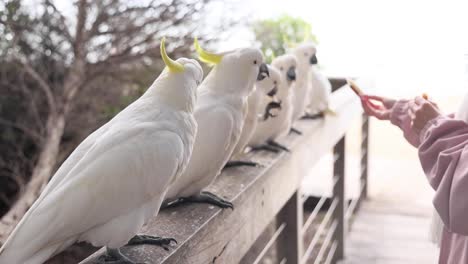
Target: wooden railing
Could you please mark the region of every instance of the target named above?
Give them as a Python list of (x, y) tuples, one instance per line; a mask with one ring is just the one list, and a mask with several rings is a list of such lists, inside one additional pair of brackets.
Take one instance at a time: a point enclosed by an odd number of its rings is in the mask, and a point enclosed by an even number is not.
[[(294, 126), (304, 133), (300, 136), (292, 134), (282, 142), (291, 149), (291, 153), (274, 154), (265, 152), (247, 154), (247, 158), (257, 161), (264, 166), (254, 168), (242, 167), (225, 170), (209, 190), (234, 202), (235, 210), (221, 210), (212, 206), (201, 204), (182, 206), (161, 211), (158, 216), (143, 228), (141, 233), (174, 238), (179, 242), (176, 246), (172, 246), (169, 251), (153, 246), (141, 246), (123, 247), (122, 252), (137, 262), (156, 263), (198, 264), (215, 263), (262, 263), (263, 258), (273, 251), (278, 263), (334, 263), (345, 256), (345, 237), (349, 220), (367, 193), (367, 170), (368, 122), (367, 117), (363, 119), (361, 195), (349, 203), (345, 196), (345, 134), (361, 115), (359, 101), (350, 89), (336, 89), (344, 84), (342, 79), (333, 79), (334, 91), (330, 102), (338, 114), (319, 121), (299, 121)], [(335, 154), (333, 195), (331, 199), (322, 197), (308, 218), (304, 221), (304, 202), (306, 198), (301, 193), (300, 188), (303, 177), (308, 174), (318, 160), (333, 149)], [(304, 245), (304, 235), (310, 234), (313, 223), (318, 226), (309, 245)], [(81, 263), (94, 263), (103, 250), (102, 249)], [(330, 204), (321, 223), (316, 223), (319, 212), (323, 214), (325, 204)], [(271, 232), (264, 231), (271, 228)]]

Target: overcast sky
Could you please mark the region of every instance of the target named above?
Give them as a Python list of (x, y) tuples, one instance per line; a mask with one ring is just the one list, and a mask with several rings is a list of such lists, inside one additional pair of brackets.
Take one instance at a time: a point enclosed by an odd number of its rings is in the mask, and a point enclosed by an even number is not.
[[(374, 82), (378, 89), (389, 95), (411, 96), (422, 91), (428, 92), (435, 96), (439, 94), (459, 94), (468, 91), (467, 83), (468, 47), (468, 1), (434, 0), (224, 0), (236, 8), (227, 9), (224, 1), (218, 1), (211, 13), (214, 23), (230, 12), (236, 12), (248, 17), (252, 20), (276, 17), (283, 14), (301, 17), (312, 24), (313, 32), (319, 39), (318, 55), (319, 61), (325, 72), (330, 75), (364, 77)], [(254, 39), (249, 29), (242, 28), (235, 31), (234, 36), (219, 45), (218, 50), (225, 50), (247, 45)], [(65, 12), (70, 13), (70, 3), (66, 1), (56, 1)]]
[[(425, 91), (435, 95), (446, 93), (454, 94), (468, 91), (466, 83), (468, 58), (463, 55), (468, 53), (468, 17), (466, 13), (468, 9), (468, 1), (390, 0), (381, 1), (373, 0), (289, 0), (285, 1), (275, 0), (233, 0), (238, 2), (244, 12), (248, 12), (256, 19), (275, 17), (284, 14), (301, 17), (312, 24), (313, 30), (320, 42), (318, 54), (319, 59), (326, 72), (333, 75), (364, 76), (374, 80), (379, 89), (391, 94), (404, 96)], [(220, 50), (245, 45), (251, 40), (252, 35), (245, 30), (238, 30), (235, 35), (235, 39), (221, 45)]]

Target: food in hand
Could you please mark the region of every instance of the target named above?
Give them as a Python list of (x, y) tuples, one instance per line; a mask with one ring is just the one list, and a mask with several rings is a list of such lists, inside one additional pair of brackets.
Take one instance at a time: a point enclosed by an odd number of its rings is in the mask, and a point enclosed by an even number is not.
[(349, 86), (356, 94), (357, 95), (362, 98), (365, 95), (363, 91), (359, 88), (355, 82), (350, 79), (347, 79), (347, 82)]

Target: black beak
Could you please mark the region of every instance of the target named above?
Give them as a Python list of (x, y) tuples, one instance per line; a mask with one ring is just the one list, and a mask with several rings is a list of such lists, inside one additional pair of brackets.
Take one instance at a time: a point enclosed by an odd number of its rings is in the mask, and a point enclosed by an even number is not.
[(272, 90), (268, 93), (266, 94), (270, 97), (272, 97), (276, 95), (278, 91), (277, 85), (275, 85)]
[(314, 54), (310, 59), (310, 64), (314, 65), (318, 64), (317, 56)]
[(294, 81), (296, 80), (296, 76), (295, 67), (290, 67), (287, 72), (287, 77), (288, 81)]
[(271, 101), (266, 107), (264, 115), (264, 120), (266, 120), (271, 117), (277, 117), (271, 113), (271, 110), (276, 109), (280, 109), (281, 111), (281, 101)]
[(259, 72), (257, 77), (257, 81), (261, 81), (262, 80), (266, 77), (268, 76), (268, 77), (270, 76), (268, 68), (266, 64), (264, 63), (262, 63), (259, 68)]

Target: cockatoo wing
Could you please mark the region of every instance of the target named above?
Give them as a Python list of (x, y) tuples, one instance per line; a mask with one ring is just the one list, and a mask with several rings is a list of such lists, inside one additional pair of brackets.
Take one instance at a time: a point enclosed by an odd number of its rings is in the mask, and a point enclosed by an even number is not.
[(309, 106), (312, 111), (322, 111), (328, 108), (329, 100), (332, 88), (330, 82), (325, 75), (313, 68), (310, 75), (312, 80), (311, 85), (312, 85), (310, 94), (309, 99)]
[(248, 101), (247, 107), (247, 112), (244, 119), (244, 122), (239, 139), (233, 151), (231, 158), (236, 158), (242, 154), (249, 141), (253, 134), (257, 125), (258, 117), (259, 113), (258, 112), (258, 106), (260, 102), (259, 92), (256, 90), (249, 96)]
[[(136, 125), (132, 127), (124, 126), (107, 131), (93, 145), (82, 158), (64, 178), (39, 201), (34, 204), (33, 208), (27, 213), (3, 247), (3, 251), (0, 256), (0, 262), (15, 254), (17, 259), (27, 262), (21, 256), (27, 257), (35, 254), (50, 245), (58, 244), (114, 219), (144, 205), (158, 196), (163, 197), (167, 187), (174, 176), (180, 172), (185, 148), (182, 140), (177, 133), (163, 129), (152, 123)], [(108, 235), (108, 236), (119, 235), (118, 229)], [(125, 226), (120, 225), (121, 230), (125, 230)], [(109, 242), (112, 238), (102, 239)]]
[(191, 158), (189, 163), (183, 175), (174, 182), (171, 186), (167, 196), (168, 200), (178, 197), (184, 197), (197, 194), (214, 180), (231, 155), (235, 138), (234, 131), (235, 121), (231, 111), (228, 107), (221, 104), (205, 104), (207, 105), (197, 106), (195, 113), (195, 118), (198, 124), (198, 130)]
[(37, 200), (38, 201), (40, 200), (58, 185), (65, 177), (70, 171), (83, 157), (95, 143), (98, 138), (104, 133), (108, 130), (109, 122), (91, 134), (81, 143), (77, 147), (70, 155), (62, 164), (42, 192), (40, 196)]

